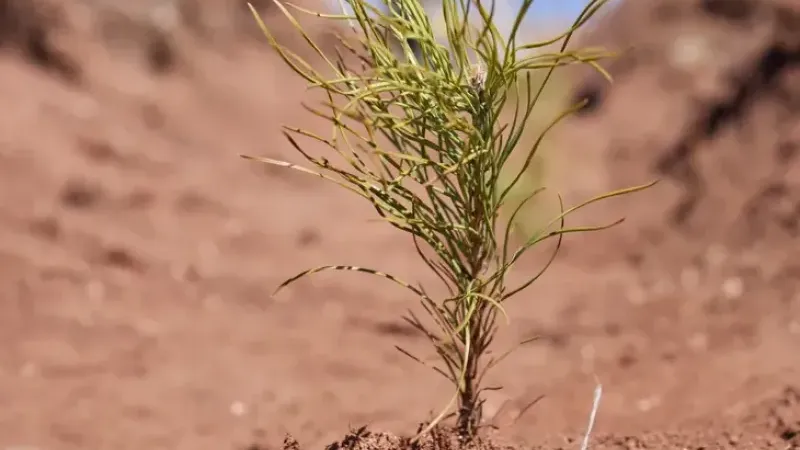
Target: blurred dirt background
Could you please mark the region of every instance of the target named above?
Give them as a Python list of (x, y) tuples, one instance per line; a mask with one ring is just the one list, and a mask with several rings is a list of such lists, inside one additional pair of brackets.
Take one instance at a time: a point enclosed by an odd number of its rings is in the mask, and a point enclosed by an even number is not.
[[(244, 449), (262, 442), (277, 446), (288, 431), (310, 448), (326, 445), (355, 425), (407, 434), (449, 400), (450, 386), (394, 350), (394, 343), (424, 353), (426, 343), (402, 326), (396, 315), (415, 305), (399, 288), (359, 275), (317, 276), (271, 299), (271, 290), (286, 277), (310, 266), (331, 263), (366, 265), (432, 283), (405, 238), (372, 218), (368, 206), (321, 182), (239, 159), (242, 152), (298, 161), (279, 133), (281, 123), (317, 126), (299, 106), (305, 88), (268, 49), (241, 1), (203, 0), (116, 2), (108, 0), (1, 0), (0, 5), (0, 261), (0, 449)], [(611, 88), (580, 72), (571, 96), (592, 100), (583, 112), (558, 130), (559, 153), (554, 183), (573, 202), (607, 189), (662, 179), (655, 189), (590, 210), (581, 221), (629, 217), (623, 226), (600, 234), (571, 238), (552, 272), (509, 307), (514, 322), (502, 332), (499, 347), (538, 333), (543, 339), (523, 347), (495, 371), (492, 381), (506, 388), (488, 400), (489, 413), (506, 436), (534, 445), (572, 448), (584, 428), (597, 376), (606, 389), (596, 429), (599, 448), (797, 448), (800, 417), (800, 8), (795, 0), (664, 0), (624, 3), (582, 37), (588, 42), (633, 49), (609, 66), (617, 81)], [(266, 1), (259, 5), (279, 36), (301, 43)], [(541, 259), (532, 258), (519, 272), (536, 270)], [(518, 418), (525, 405), (542, 394), (545, 398)], [(323, 41), (329, 31), (309, 21)]]

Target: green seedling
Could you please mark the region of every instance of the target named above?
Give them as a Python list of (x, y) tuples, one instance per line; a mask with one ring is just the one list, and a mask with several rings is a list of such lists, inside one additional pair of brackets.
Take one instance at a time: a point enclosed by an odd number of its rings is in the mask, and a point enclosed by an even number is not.
[[(342, 265), (321, 266), (302, 272), (281, 284), (280, 289), (307, 275), (325, 271), (358, 271), (386, 278), (413, 293), (434, 325), (426, 325), (413, 311), (403, 318), (429, 340), (440, 360), (431, 368), (454, 384), (454, 394), (448, 406), (419, 434), (424, 434), (452, 413), (459, 436), (468, 442), (481, 425), (485, 374), (504, 358), (488, 355), (507, 301), (534, 283), (551, 264), (566, 234), (604, 230), (622, 221), (596, 226), (566, 227), (565, 218), (572, 212), (599, 201), (645, 189), (653, 183), (606, 193), (566, 209), (560, 196), (561, 212), (532, 236), (515, 245), (512, 224), (524, 205), (544, 191), (538, 188), (506, 211), (512, 192), (528, 170), (546, 132), (582, 105), (575, 105), (557, 116), (535, 141), (524, 146), (521, 137), (534, 108), (555, 69), (572, 64), (589, 64), (605, 75), (597, 60), (611, 55), (598, 49), (566, 50), (571, 37), (606, 1), (592, 0), (566, 32), (542, 43), (517, 44), (517, 36), (533, 0), (524, 0), (507, 36), (501, 35), (494, 23), (494, 5), (486, 6), (479, 0), (441, 0), (448, 45), (439, 44), (420, 0), (386, 0), (385, 13), (365, 0), (342, 0), (342, 14), (324, 14), (274, 0), (276, 4), (318, 56), (324, 67), (319, 69), (279, 43), (252, 7), (254, 14), (268, 41), (285, 63), (325, 98), (321, 107), (306, 107), (332, 125), (331, 137), (323, 137), (305, 129), (284, 126), (284, 136), (309, 164), (304, 166), (268, 158), (246, 157), (323, 178), (367, 200), (382, 220), (411, 237), (422, 262), (442, 281), (449, 295), (433, 299), (423, 287), (373, 269)], [(290, 11), (349, 24), (349, 36), (339, 34), (335, 57), (323, 51)], [(543, 267), (520, 285), (507, 285), (507, 276), (523, 255), (549, 239), (557, 242)], [(311, 139), (330, 153), (318, 157), (299, 143), (299, 137)], [(514, 104), (513, 114), (503, 114), (508, 103)], [(532, 78), (545, 72), (534, 90)], [(541, 51), (559, 44), (555, 53)], [(420, 363), (424, 360), (406, 353)], [(393, 50), (403, 47), (400, 56)]]

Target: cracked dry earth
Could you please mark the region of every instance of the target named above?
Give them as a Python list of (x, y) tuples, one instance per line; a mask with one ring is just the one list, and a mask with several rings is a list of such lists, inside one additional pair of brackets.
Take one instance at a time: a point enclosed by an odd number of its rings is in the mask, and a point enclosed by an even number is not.
[[(242, 152), (297, 161), (278, 131), (280, 123), (313, 124), (299, 105), (304, 89), (237, 15), (220, 2), (180, 2), (183, 21), (161, 29), (136, 14), (78, 3), (6, 1), (0, 3), (0, 97), (6, 107), (0, 117), (0, 290), (0, 448), (81, 449), (206, 449), (278, 447), (288, 431), (306, 448), (321, 448), (362, 424), (377, 435), (347, 440), (345, 447), (407, 447), (405, 440), (378, 432), (408, 434), (449, 399), (449, 386), (393, 349), (395, 344), (424, 353), (426, 343), (401, 325), (396, 316), (414, 303), (399, 289), (359, 275), (317, 276), (272, 299), (272, 287), (303, 268), (328, 263), (367, 265), (425, 282), (434, 282), (417, 261), (412, 246), (390, 228), (371, 222), (367, 206), (314, 180), (240, 160)], [(486, 404), (505, 441), (526, 448), (575, 448), (585, 425), (596, 375), (605, 388), (594, 439), (596, 449), (797, 449), (800, 426), (800, 243), (800, 122), (797, 7), (791, 2), (739, 2), (732, 12), (716, 1), (625, 3), (585, 38), (624, 45), (639, 41), (639, 49), (612, 70), (618, 81), (603, 91), (589, 78), (579, 82), (575, 95), (592, 95), (592, 106), (560, 129), (558, 138), (570, 170), (553, 178), (571, 201), (611, 188), (663, 178), (653, 190), (594, 209), (583, 219), (630, 218), (623, 226), (600, 234), (571, 238), (557, 263), (542, 281), (508, 307), (514, 321), (501, 333), (499, 348), (535, 333), (543, 338), (522, 348), (497, 369), (491, 382), (506, 386)], [(534, 257), (519, 269), (518, 277), (539, 267)], [(519, 418), (521, 409), (540, 394), (546, 397)], [(451, 445), (446, 436), (425, 446), (441, 448)], [(512, 445), (487, 438), (484, 447)], [(704, 50), (714, 58), (696, 59)]]

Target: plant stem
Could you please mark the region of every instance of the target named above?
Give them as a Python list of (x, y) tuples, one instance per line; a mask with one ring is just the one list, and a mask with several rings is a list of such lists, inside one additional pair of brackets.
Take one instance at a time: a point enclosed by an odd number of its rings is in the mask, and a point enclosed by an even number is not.
[[(479, 353), (470, 352), (465, 361), (465, 367), (464, 386), (459, 395), (459, 405), (457, 421), (457, 429), (460, 439), (464, 442), (471, 440), (475, 435), (481, 420), (482, 414), (482, 405), (478, 397), (478, 390), (476, 385), (478, 368)], [(474, 348), (473, 346), (480, 345), (479, 319), (481, 312), (479, 312), (470, 319), (471, 324), (468, 328), (469, 332), (464, 338), (468, 339), (470, 348)]]
[[(475, 293), (482, 295), (486, 293), (481, 276), (493, 248), (489, 241), (496, 239), (487, 228), (487, 220), (491, 220), (485, 209), (483, 201), (484, 192), (483, 179), (479, 174), (484, 171), (479, 158), (469, 165), (474, 172), (470, 191), (465, 216), (469, 228), (474, 231), (469, 238), (469, 252), (467, 256), (469, 273), (469, 286), (477, 292), (464, 292), (463, 295), (474, 295), (471, 300), (462, 304), (465, 311), (472, 302), (477, 302), (475, 309), (466, 319), (468, 324), (461, 333), (461, 341), (464, 346), (463, 363), (464, 385), (459, 394), (459, 405), (457, 421), (457, 429), (460, 439), (465, 442), (471, 440), (475, 435), (482, 418), (482, 403), (479, 398), (478, 374), (480, 357), (483, 353), (486, 333), (482, 326), (488, 312), (487, 307), (492, 307), (479, 296), (474, 296)], [(470, 312), (463, 311), (465, 315)]]

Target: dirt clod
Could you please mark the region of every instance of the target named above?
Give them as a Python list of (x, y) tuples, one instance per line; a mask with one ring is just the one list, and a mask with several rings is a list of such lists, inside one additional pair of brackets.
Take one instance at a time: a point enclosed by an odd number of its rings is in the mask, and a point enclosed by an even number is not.
[(69, 208), (78, 209), (88, 209), (96, 206), (103, 197), (103, 193), (101, 187), (93, 183), (78, 179), (74, 179), (67, 182), (63, 187), (60, 196), (61, 203)]

